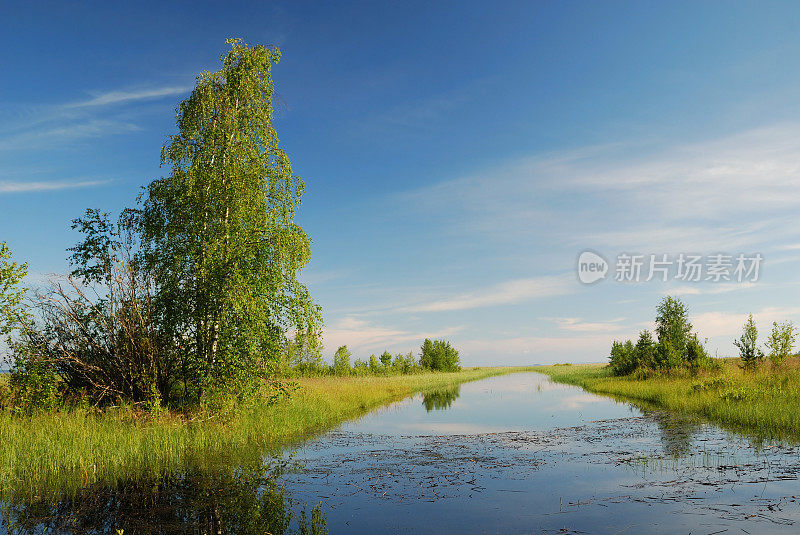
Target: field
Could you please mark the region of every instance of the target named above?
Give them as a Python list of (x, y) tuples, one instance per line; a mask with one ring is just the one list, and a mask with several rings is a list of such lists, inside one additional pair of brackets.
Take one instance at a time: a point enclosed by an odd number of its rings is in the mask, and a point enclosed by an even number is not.
[(360, 377), (325, 377), (300, 379), (298, 389), (290, 398), (271, 404), (257, 402), (224, 420), (219, 417), (193, 418), (172, 414), (155, 417), (125, 407), (109, 409), (99, 413), (88, 409), (49, 413), (31, 417), (14, 417), (7, 410), (0, 414), (0, 493), (27, 496), (74, 491), (97, 483), (112, 485), (125, 479), (159, 476), (191, 466), (201, 469), (257, 461), (265, 453), (278, 450), (385, 404), (402, 399), (416, 392), (444, 389), (460, 383), (503, 374), (529, 370), (531, 368), (472, 368), (453, 373), (426, 373), (410, 375)]
[(641, 402), (651, 406), (702, 416), (729, 429), (745, 431), (760, 437), (800, 438), (800, 360), (795, 357), (778, 369), (770, 369), (768, 363), (757, 372), (746, 372), (739, 368), (739, 359), (720, 359), (720, 369), (701, 372), (696, 376), (678, 373), (641, 379), (611, 376), (607, 366), (600, 364), (546, 366), (535, 370), (550, 376), (554, 381), (580, 386), (591, 392), (610, 395), (616, 398)]

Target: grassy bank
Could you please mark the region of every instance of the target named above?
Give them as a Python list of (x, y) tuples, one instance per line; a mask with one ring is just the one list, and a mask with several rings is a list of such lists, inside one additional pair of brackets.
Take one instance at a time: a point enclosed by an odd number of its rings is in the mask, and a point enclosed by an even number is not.
[(767, 364), (764, 369), (754, 372), (745, 372), (738, 367), (739, 359), (723, 359), (719, 370), (702, 372), (696, 377), (679, 373), (639, 380), (628, 377), (614, 377), (607, 366), (598, 364), (541, 367), (536, 370), (549, 375), (554, 381), (576, 385), (592, 392), (610, 395), (619, 399), (639, 401), (653, 406), (702, 416), (729, 429), (741, 430), (763, 437), (785, 437), (800, 438), (800, 360), (794, 358), (780, 369), (770, 370)]
[(257, 459), (266, 452), (277, 450), (383, 405), (422, 391), (443, 389), (464, 382), (525, 370), (527, 368), (475, 368), (453, 373), (429, 373), (380, 377), (328, 377), (299, 379), (299, 390), (289, 398), (270, 405), (256, 403), (226, 421), (213, 418), (193, 420), (170, 413), (157, 418), (147, 417), (128, 408), (111, 409), (99, 414), (89, 411), (75, 410), (26, 418), (12, 417), (7, 411), (0, 414), (0, 493), (35, 496), (43, 493), (71, 491), (97, 483), (111, 484), (125, 479), (157, 476), (192, 465), (199, 468)]

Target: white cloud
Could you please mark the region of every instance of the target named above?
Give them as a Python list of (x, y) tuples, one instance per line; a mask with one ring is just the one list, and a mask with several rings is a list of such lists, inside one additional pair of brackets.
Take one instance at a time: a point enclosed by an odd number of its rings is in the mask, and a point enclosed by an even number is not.
[(466, 293), (406, 307), (404, 311), (415, 312), (439, 312), (472, 309), (482, 307), (518, 303), (541, 298), (567, 294), (574, 290), (576, 285), (574, 276), (545, 276), (512, 280), (493, 285), (476, 292)]
[(190, 92), (194, 87), (186, 85), (184, 86), (175, 86), (157, 87), (134, 90), (124, 90), (110, 91), (97, 94), (92, 99), (71, 103), (63, 106), (67, 108), (78, 108), (100, 106), (161, 98), (168, 96), (184, 94)]
[(60, 190), (84, 188), (106, 185), (112, 182), (111, 180), (74, 180), (72, 181), (27, 181), (23, 182), (7, 181), (0, 181), (0, 194), (31, 192), (54, 191)]
[[(712, 311), (691, 316), (690, 319), (696, 332), (703, 338), (728, 337), (732, 340), (740, 335), (744, 324), (748, 317), (748, 313), (738, 313), (723, 311)], [(800, 307), (793, 307), (767, 307), (753, 312), (753, 316), (759, 330), (760, 338), (766, 337), (771, 329), (772, 322), (780, 322), (788, 320), (796, 320), (800, 313)]]
[[(32, 151), (52, 148), (58, 144), (82, 139), (133, 132), (142, 129), (124, 105), (182, 94), (191, 90), (191, 86), (165, 86), (133, 90), (121, 90), (99, 93), (87, 100), (51, 105), (34, 104), (23, 108), (21, 115), (9, 109), (0, 109), (0, 150)], [(108, 110), (109, 105), (117, 105), (118, 109)]]
[(714, 295), (749, 289), (764, 287), (764, 283), (750, 282), (743, 282), (741, 283), (701, 284), (690, 286), (688, 285), (671, 288), (663, 291), (663, 295), (671, 295), (675, 296), (688, 295)]
[(73, 119), (57, 125), (49, 125), (32, 128), (22, 132), (17, 132), (0, 137), (0, 150), (35, 150), (53, 146), (60, 143), (72, 142), (80, 139), (102, 137), (108, 135), (113, 135), (142, 130), (139, 126), (131, 122), (101, 119)]
[(615, 144), (518, 159), (470, 176), (430, 186), (405, 195), (405, 200), (452, 223), (453, 232), (482, 233), (496, 239), (520, 242), (522, 236), (527, 241), (549, 246), (602, 248), (614, 252), (630, 251), (675, 253), (679, 252), (756, 251), (766, 246), (780, 247), (787, 242), (798, 243), (800, 232), (793, 223), (795, 207), (800, 203), (800, 124), (782, 124), (754, 129), (709, 142), (688, 144), (657, 152), (645, 146)]
[(463, 355), (462, 361), (489, 363), (498, 362), (500, 356), (506, 361), (510, 356), (514, 365), (545, 364), (568, 361), (573, 362), (605, 362), (610, 348), (613, 341), (622, 338), (631, 338), (636, 335), (632, 332), (625, 334), (577, 334), (561, 337), (535, 336), (524, 336), (495, 339), (479, 339), (459, 340), (457, 346)]
[(346, 345), (357, 356), (362, 356), (367, 353), (385, 350), (400, 350), (400, 346), (412, 341), (415, 348), (426, 338), (438, 338), (451, 336), (464, 328), (459, 326), (421, 332), (417, 332), (379, 325), (375, 325), (368, 321), (354, 316), (345, 316), (329, 327), (326, 326), (323, 332), (323, 338), (327, 354), (332, 354), (339, 346)]
[(553, 318), (553, 320), (562, 330), (576, 332), (599, 332), (614, 333), (625, 329), (625, 327), (619, 324), (626, 318), (617, 318), (603, 322), (587, 322), (583, 321), (579, 318), (567, 317), (561, 318)]

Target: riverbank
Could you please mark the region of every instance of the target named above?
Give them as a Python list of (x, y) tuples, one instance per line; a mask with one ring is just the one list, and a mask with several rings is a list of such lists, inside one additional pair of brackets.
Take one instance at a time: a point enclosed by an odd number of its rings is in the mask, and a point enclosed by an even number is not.
[(48, 493), (70, 492), (96, 484), (112, 485), (118, 481), (148, 477), (156, 477), (192, 466), (201, 469), (247, 462), (257, 462), (265, 453), (274, 452), (384, 405), (420, 392), (444, 389), (461, 383), (514, 372), (539, 370), (521, 368), (468, 368), (459, 372), (367, 377), (324, 377), (297, 379), (299, 387), (289, 398), (270, 404), (256, 402), (223, 421), (220, 417), (189, 418), (169, 413), (154, 417), (126, 408), (107, 409), (100, 413), (89, 410), (73, 410), (29, 417), (14, 417), (7, 411), (0, 412), (0, 493), (33, 496)]
[(543, 366), (535, 370), (550, 376), (553, 381), (579, 386), (593, 393), (604, 394), (623, 400), (643, 402), (648, 405), (689, 414), (696, 414), (730, 429), (741, 430), (763, 437), (800, 438), (800, 359), (792, 358), (781, 369), (771, 370), (768, 365), (756, 372), (746, 372), (739, 368), (739, 359), (720, 359), (720, 369), (703, 372), (696, 376), (677, 374), (657, 376), (645, 379), (611, 376), (608, 366), (601, 364)]

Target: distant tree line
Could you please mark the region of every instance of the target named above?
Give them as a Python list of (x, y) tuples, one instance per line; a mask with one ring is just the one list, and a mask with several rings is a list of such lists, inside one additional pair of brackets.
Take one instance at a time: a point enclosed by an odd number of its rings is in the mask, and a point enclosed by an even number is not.
[(352, 354), (346, 345), (340, 346), (334, 354), (332, 364), (328, 365), (322, 359), (321, 346), (318, 342), (308, 343), (306, 338), (302, 337), (291, 344), (284, 363), (284, 372), (288, 375), (312, 376), (317, 375), (356, 376), (377, 375), (410, 374), (428, 371), (452, 372), (461, 370), (459, 353), (448, 341), (425, 339), (416, 357), (413, 352), (392, 354), (387, 350), (379, 355), (371, 354), (368, 358), (352, 360)]
[[(667, 296), (658, 304), (656, 317), (655, 338), (649, 330), (643, 330), (635, 343), (631, 341), (613, 341), (609, 364), (613, 375), (634, 375), (638, 377), (646, 377), (655, 373), (684, 369), (694, 373), (701, 369), (718, 367), (719, 363), (710, 357), (688, 319), (688, 311), (684, 303), (679, 299)], [(779, 367), (792, 354), (797, 332), (793, 324), (789, 321), (781, 323), (775, 322), (766, 344), (773, 367)], [(765, 353), (757, 344), (757, 330), (753, 318), (750, 314), (740, 337), (734, 343), (740, 351), (741, 367), (747, 370), (756, 370), (765, 359)]]

